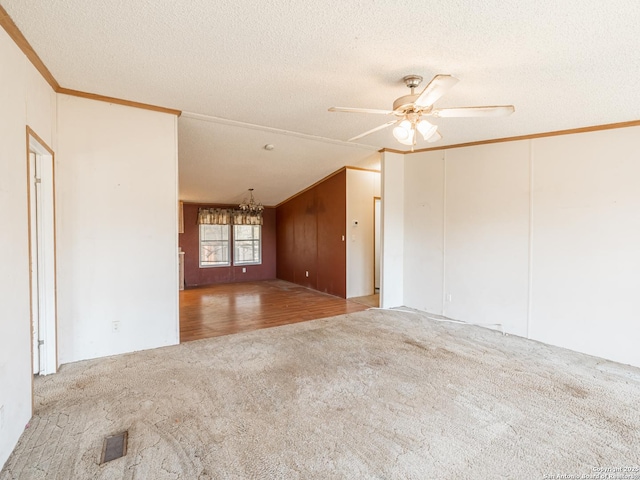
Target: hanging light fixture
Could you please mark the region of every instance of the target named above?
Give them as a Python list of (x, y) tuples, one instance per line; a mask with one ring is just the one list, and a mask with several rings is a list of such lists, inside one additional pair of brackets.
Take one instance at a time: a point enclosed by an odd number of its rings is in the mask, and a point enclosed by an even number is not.
[(450, 75), (438, 74), (418, 93), (414, 90), (421, 84), (423, 77), (415, 74), (405, 76), (402, 80), (410, 90), (411, 94), (401, 96), (394, 101), (392, 109), (386, 110), (378, 109), (346, 107), (330, 107), (329, 112), (367, 113), (389, 115), (393, 115), (397, 118), (389, 121), (384, 124), (348, 139), (348, 141), (354, 141), (394, 125), (393, 134), (397, 141), (412, 148), (416, 145), (417, 135), (417, 130), (428, 143), (435, 142), (442, 139), (437, 126), (423, 120), (421, 116), (444, 117), (485, 117), (504, 116), (512, 114), (515, 110), (513, 105), (483, 106), (444, 108), (435, 108), (434, 103), (440, 99), (448, 90), (457, 84), (458, 79)]
[(437, 135), (438, 126), (433, 124), (422, 118), (422, 112), (409, 111), (405, 114), (403, 120), (400, 121), (393, 130), (393, 135), (398, 142), (412, 147), (416, 144), (418, 132), (426, 141), (431, 142), (439, 139), (441, 135)]
[(249, 192), (249, 198), (245, 197), (239, 205), (239, 209), (234, 212), (234, 224), (257, 225), (263, 225), (262, 215), (264, 208), (263, 203), (255, 201), (253, 193), (254, 189), (250, 187)]
[(254, 198), (253, 191), (254, 191), (253, 187), (248, 189), (250, 195), (249, 200), (245, 197), (239, 207), (242, 211), (246, 211), (252, 213), (258, 213), (263, 211), (264, 207), (261, 203), (257, 203)]
[(430, 141), (438, 140), (439, 136), (435, 138), (438, 126), (433, 124), (422, 118), (420, 113), (412, 112), (408, 112), (393, 130), (393, 134), (397, 141), (408, 146), (415, 146), (417, 139), (417, 132), (419, 132), (425, 140)]

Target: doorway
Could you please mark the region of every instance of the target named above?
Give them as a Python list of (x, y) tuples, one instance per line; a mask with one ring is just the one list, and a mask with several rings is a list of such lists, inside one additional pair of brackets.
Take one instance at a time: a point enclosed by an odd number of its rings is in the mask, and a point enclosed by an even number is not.
[(381, 197), (374, 197), (374, 293), (379, 294), (380, 292), (380, 265), (381, 251), (380, 247), (381, 243), (381, 223), (380, 219), (381, 211)]
[(55, 200), (54, 177), (54, 153), (31, 129), (27, 128), (28, 154), (27, 176), (28, 180), (28, 197), (30, 277), (31, 316), (32, 338), (32, 374), (43, 375), (57, 372), (57, 337), (55, 239)]
[[(373, 232), (369, 231), (370, 239), (373, 237), (373, 278), (371, 278), (373, 285), (373, 294), (357, 297), (350, 297), (349, 300), (366, 305), (372, 308), (376, 308), (380, 307), (380, 276), (381, 264), (380, 266), (381, 251), (380, 247), (381, 241), (381, 224), (380, 220), (381, 208), (381, 197), (373, 197)], [(368, 275), (371, 275), (371, 270), (368, 268)], [(369, 267), (372, 265), (369, 262)]]

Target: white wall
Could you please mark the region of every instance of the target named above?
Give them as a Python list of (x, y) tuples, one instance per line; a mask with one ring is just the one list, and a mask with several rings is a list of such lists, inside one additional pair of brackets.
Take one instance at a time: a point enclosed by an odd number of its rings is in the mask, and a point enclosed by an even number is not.
[[(431, 313), (442, 314), (443, 277), (444, 207), (444, 151), (433, 151), (405, 156), (404, 215), (404, 222), (411, 235), (404, 235), (404, 304)], [(416, 279), (413, 264), (421, 265), (420, 279)], [(421, 181), (414, 181), (417, 177)]]
[(26, 79), (27, 94), (26, 101), (28, 124), (49, 147), (55, 151), (57, 144), (57, 95), (32, 64), (25, 59)]
[(55, 117), (55, 93), (43, 80), (36, 77), (32, 66), (3, 29), (0, 29), (0, 223), (0, 263), (2, 270), (0, 277), (0, 405), (2, 421), (0, 428), (0, 468), (5, 462), (30, 418), (32, 406), (31, 397), (31, 367), (28, 234), (26, 124), (31, 125), (38, 135), (51, 146), (54, 135), (52, 121)]
[(61, 363), (168, 345), (178, 343), (177, 196), (176, 116), (64, 95), (59, 95), (58, 104), (57, 201), (59, 353)]
[(381, 165), (382, 171), (382, 186), (381, 190), (382, 204), (382, 232), (381, 247), (382, 251), (380, 304), (381, 308), (391, 308), (403, 305), (404, 249), (404, 184), (405, 176), (404, 155), (388, 152), (383, 152)]
[[(637, 184), (640, 177), (640, 127), (620, 129), (405, 155), (403, 183), (382, 181), (394, 197), (404, 188), (405, 207), (404, 234), (404, 273), (384, 278), (389, 284), (397, 278), (404, 283), (404, 305), (475, 323), (502, 323), (507, 332), (622, 362), (640, 366), (640, 350), (637, 346), (639, 323), (640, 299), (636, 293), (640, 279), (640, 193)], [(443, 279), (438, 283), (439, 263), (444, 270)], [(445, 167), (439, 168), (441, 156)]]
[(622, 362), (640, 366), (640, 190), (640, 127), (635, 127), (576, 135), (539, 139), (535, 141), (533, 149), (534, 165), (532, 294), (531, 338)]
[[(346, 227), (347, 237), (347, 248), (346, 252), (347, 260), (347, 298), (369, 295), (374, 294), (374, 197), (380, 197), (380, 172), (347, 169), (347, 203), (346, 207), (347, 223)], [(359, 223), (354, 225), (355, 220)]]
[(521, 141), (446, 150), (445, 250), (444, 315), (456, 319), (481, 323), (501, 323), (509, 333), (526, 336), (526, 328), (528, 305), (529, 195), (529, 142)]

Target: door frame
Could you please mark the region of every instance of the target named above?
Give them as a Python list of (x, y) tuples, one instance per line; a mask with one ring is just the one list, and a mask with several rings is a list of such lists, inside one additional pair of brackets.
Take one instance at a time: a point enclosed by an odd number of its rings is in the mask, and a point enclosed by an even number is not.
[(57, 312), (57, 280), (56, 249), (56, 219), (55, 196), (55, 153), (39, 135), (27, 125), (26, 130), (26, 163), (28, 231), (30, 322), (31, 371), (34, 371), (33, 325), (34, 321), (33, 302), (36, 294), (33, 290), (33, 264), (34, 254), (32, 246), (34, 232), (32, 232), (32, 190), (35, 180), (35, 176), (31, 166), (31, 154), (34, 153), (46, 167), (44, 170), (46, 186), (51, 188), (44, 197), (41, 206), (45, 209), (49, 226), (45, 232), (41, 232), (47, 245), (43, 259), (46, 277), (42, 288), (39, 292), (44, 290), (47, 304), (45, 311), (44, 320), (39, 327), (41, 337), (44, 342), (41, 353), (42, 357), (40, 363), (39, 374), (44, 375), (56, 373), (58, 369)]
[[(376, 274), (376, 229), (378, 226), (380, 233), (380, 245), (381, 247), (382, 227), (382, 221), (376, 222), (376, 202), (380, 202), (380, 219), (382, 212), (382, 200), (380, 196), (374, 196), (373, 199), (373, 289), (374, 295), (376, 292), (376, 286), (375, 282)], [(380, 293), (381, 287), (381, 281), (380, 286), (377, 293)], [(380, 252), (380, 263), (381, 261), (381, 250)]]

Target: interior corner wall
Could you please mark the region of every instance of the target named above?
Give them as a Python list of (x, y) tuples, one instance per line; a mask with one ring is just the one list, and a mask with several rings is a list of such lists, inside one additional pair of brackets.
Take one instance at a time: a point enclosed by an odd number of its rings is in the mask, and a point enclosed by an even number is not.
[[(266, 207), (263, 212), (262, 239), (262, 262), (258, 265), (254, 265), (215, 267), (200, 268), (200, 249), (199, 226), (197, 222), (199, 208), (220, 207), (228, 208), (233, 206), (227, 205), (222, 205), (183, 203), (184, 219), (184, 233), (179, 234), (179, 244), (184, 254), (184, 275), (186, 287), (241, 282), (267, 280), (276, 278), (276, 209), (272, 207)], [(243, 268), (246, 270), (243, 274)]]
[(382, 170), (381, 199), (381, 274), (380, 307), (385, 308), (391, 308), (404, 305), (404, 243), (405, 227), (404, 216), (405, 158), (404, 154), (384, 152), (382, 156), (381, 166)]
[(346, 234), (347, 282), (347, 298), (369, 295), (374, 294), (374, 197), (380, 197), (380, 173), (347, 168), (346, 172), (347, 178), (347, 202), (346, 206), (347, 214)]
[[(474, 323), (501, 323), (507, 332), (640, 367), (640, 351), (637, 347), (638, 312), (640, 308), (640, 298), (634, 293), (640, 283), (640, 225), (639, 221), (640, 198), (637, 182), (640, 174), (640, 126), (405, 155), (404, 298), (406, 306)], [(438, 154), (444, 159), (442, 169), (438, 168)]]
[(57, 233), (59, 358), (62, 363), (175, 344), (179, 341), (178, 307), (177, 188), (177, 116), (65, 95), (58, 95), (58, 150), (56, 158), (56, 184)]
[(32, 415), (31, 327), (30, 312), (28, 211), (26, 126), (28, 125), (51, 147), (55, 147), (55, 94), (4, 30), (0, 28), (0, 169), (0, 224), (4, 226), (0, 231), (0, 263), (3, 273), (0, 277), (0, 408), (3, 421), (0, 430), (0, 469), (4, 465)]

